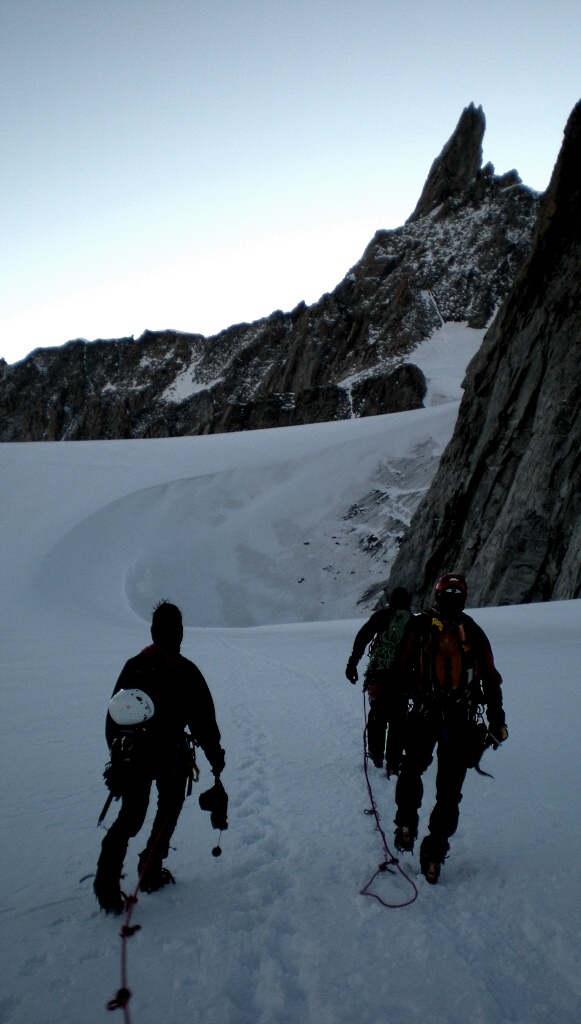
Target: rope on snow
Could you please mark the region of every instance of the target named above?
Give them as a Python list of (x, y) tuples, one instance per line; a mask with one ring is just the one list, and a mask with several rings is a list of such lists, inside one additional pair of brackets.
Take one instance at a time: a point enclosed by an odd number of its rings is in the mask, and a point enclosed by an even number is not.
[(132, 993), (128, 986), (127, 967), (127, 940), (142, 928), (140, 924), (132, 925), (131, 920), (133, 909), (138, 901), (138, 893), (144, 876), (149, 866), (154, 851), (165, 828), (171, 817), (173, 810), (170, 811), (166, 819), (160, 828), (147, 857), (139, 873), (137, 884), (133, 893), (126, 898), (127, 915), (119, 933), (121, 940), (121, 984), (114, 998), (108, 1001), (106, 1005), (107, 1010), (113, 1011), (120, 1008), (123, 1012), (124, 1024), (131, 1024), (129, 1005)]
[[(385, 857), (364, 887), (360, 890), (360, 894), (375, 899), (384, 907), (390, 909), (396, 909), (411, 905), (419, 895), (417, 887), (414, 882), (403, 869), (394, 855), (389, 848), (385, 834), (380, 822), (380, 817), (370, 781), (368, 767), (367, 738), (367, 706), (365, 690), (363, 694), (364, 716), (363, 746), (364, 750), (364, 769), (368, 792), (371, 803), (371, 807), (365, 810), (366, 814), (374, 816), (377, 830), (381, 836)], [(406, 901), (399, 903), (389, 903), (376, 893), (370, 891), (371, 887), (378, 875), (386, 872), (393, 874), (399, 872), (413, 889), (413, 895)]]

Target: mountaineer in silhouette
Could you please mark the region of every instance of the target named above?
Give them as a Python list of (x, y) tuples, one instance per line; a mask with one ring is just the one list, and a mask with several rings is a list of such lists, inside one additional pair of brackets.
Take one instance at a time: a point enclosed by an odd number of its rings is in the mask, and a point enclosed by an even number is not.
[(139, 858), (139, 888), (150, 893), (175, 880), (163, 863), (169, 852), (169, 844), (181, 811), (192, 770), (193, 742), (201, 747), (211, 766), (218, 787), (224, 793), (220, 780), (225, 761), (212, 698), (204, 677), (195, 665), (179, 653), (184, 633), (181, 612), (175, 605), (163, 600), (154, 610), (151, 625), (152, 644), (125, 664), (115, 687), (106, 719), (106, 737), (112, 759), (104, 775), (112, 795), (122, 799), (120, 812), (103, 840), (94, 883), (94, 890), (101, 909), (117, 914), (124, 912), (126, 898), (119, 887), (129, 839), (138, 834), (145, 820), (153, 781), (157, 789), (157, 809), (150, 836)]
[[(415, 681), (412, 694), (413, 705), (406, 721), (405, 753), (395, 795), (397, 807), (395, 841), (399, 850), (412, 852), (418, 829), (418, 813), (423, 797), (422, 775), (431, 763), (437, 745), (436, 802), (429, 819), (428, 832), (420, 846), (420, 867), (428, 882), (436, 884), (449, 847), (449, 840), (457, 828), (463, 784), (468, 767), (477, 767), (485, 747), (490, 744), (495, 748), (507, 738), (501, 688), (502, 679), (495, 666), (491, 646), (483, 630), (463, 611), (467, 597), (467, 584), (461, 573), (447, 573), (437, 581), (433, 605), (414, 619), (412, 666)], [(485, 707), (488, 726), (481, 717)]]
[(346, 669), (346, 678), (355, 685), (358, 679), (357, 666), (366, 649), (370, 645), (369, 658), (364, 680), (364, 687), (369, 699), (369, 711), (367, 721), (367, 752), (376, 767), (382, 768), (385, 757), (387, 776), (398, 775), (402, 757), (404, 724), (408, 705), (409, 673), (407, 668), (411, 663), (411, 653), (413, 617), (410, 610), (410, 595), (404, 588), (395, 588), (390, 597), (388, 607), (375, 612), (357, 633)]

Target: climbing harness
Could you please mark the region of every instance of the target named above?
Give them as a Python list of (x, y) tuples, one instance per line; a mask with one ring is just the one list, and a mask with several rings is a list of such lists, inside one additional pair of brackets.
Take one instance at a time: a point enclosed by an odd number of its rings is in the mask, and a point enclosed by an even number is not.
[[(372, 807), (365, 809), (365, 814), (374, 816), (377, 830), (381, 836), (385, 857), (364, 887), (360, 890), (360, 894), (375, 899), (384, 907), (390, 909), (395, 909), (411, 905), (417, 898), (419, 893), (416, 885), (399, 864), (398, 858), (390, 851), (385, 834), (380, 822), (380, 817), (373, 793), (368, 770), (367, 737), (367, 708), (366, 695), (364, 691), (363, 696), (365, 726), (363, 731), (364, 769), (368, 792)], [(389, 903), (376, 893), (371, 891), (371, 887), (377, 877), (385, 871), (395, 875), (398, 871), (413, 889), (413, 895), (406, 901), (399, 903)]]

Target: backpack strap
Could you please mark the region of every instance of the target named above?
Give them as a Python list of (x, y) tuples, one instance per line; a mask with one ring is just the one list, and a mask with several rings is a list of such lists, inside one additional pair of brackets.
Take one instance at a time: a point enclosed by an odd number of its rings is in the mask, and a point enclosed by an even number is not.
[(470, 691), (474, 682), (478, 679), (476, 663), (473, 651), (464, 622), (454, 623), (445, 623), (433, 609), (421, 612), (420, 618), (423, 626), (420, 631), (419, 656), (420, 678), (428, 683), (429, 687), (436, 692), (440, 693), (440, 687), (436, 685), (433, 670), (433, 659), (439, 644), (439, 635), (448, 627), (456, 629), (459, 644), (462, 654), (462, 663), (465, 676), (465, 689)]
[(458, 625), (458, 634), (463, 654), (463, 658), (467, 674), (467, 681), (470, 686), (475, 675), (475, 660), (471, 645), (468, 639), (464, 623), (460, 622)]

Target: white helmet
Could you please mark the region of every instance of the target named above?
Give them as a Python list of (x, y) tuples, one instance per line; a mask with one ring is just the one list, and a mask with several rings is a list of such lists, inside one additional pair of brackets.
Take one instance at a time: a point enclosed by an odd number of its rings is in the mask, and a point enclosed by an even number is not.
[(108, 709), (111, 717), (116, 724), (124, 726), (138, 725), (152, 718), (154, 711), (154, 704), (150, 697), (140, 689), (120, 689), (110, 700)]

